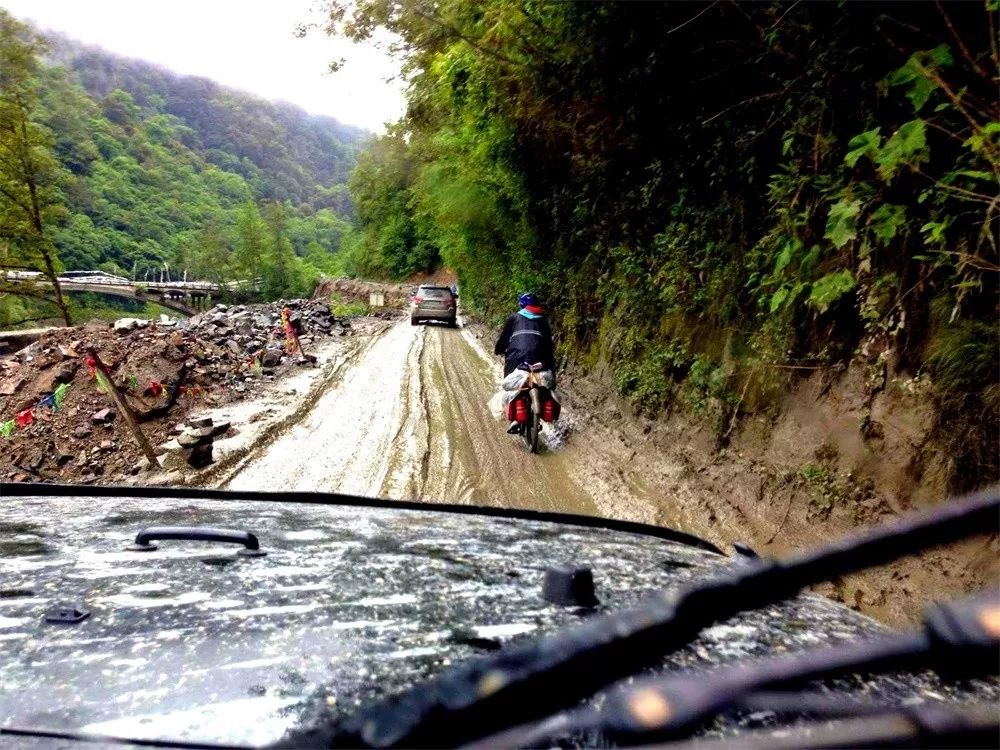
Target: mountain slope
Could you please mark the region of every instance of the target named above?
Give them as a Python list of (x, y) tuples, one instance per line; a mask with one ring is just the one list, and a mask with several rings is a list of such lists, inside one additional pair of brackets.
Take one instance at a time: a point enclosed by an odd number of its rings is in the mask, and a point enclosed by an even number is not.
[(291, 104), (270, 102), (199, 77), (182, 76), (148, 62), (120, 57), (55, 34), (48, 34), (49, 61), (67, 70), (70, 79), (79, 84), (91, 98), (101, 102), (118, 90), (127, 92), (143, 113), (175, 116), (193, 131), (184, 143), (206, 160), (224, 170), (242, 175), (251, 185), (257, 199), (290, 200), (296, 205), (305, 204), (317, 209), (325, 207), (344, 210), (347, 206), (343, 191), (332, 189), (346, 182), (366, 132), (325, 116), (311, 115)]

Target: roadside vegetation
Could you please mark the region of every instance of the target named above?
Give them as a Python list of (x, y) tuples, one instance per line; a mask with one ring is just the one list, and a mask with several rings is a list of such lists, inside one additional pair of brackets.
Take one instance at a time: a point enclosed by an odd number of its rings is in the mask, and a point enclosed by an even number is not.
[(328, 32), (362, 40), (381, 28), (394, 32), (410, 83), (407, 116), (361, 156), (349, 183), (360, 229), (343, 250), (344, 267), (353, 274), (397, 278), (444, 264), (458, 272), (466, 307), (498, 320), (520, 290), (535, 289), (550, 302), (564, 360), (585, 370), (613, 372), (614, 385), (640, 410), (652, 414), (679, 407), (707, 417), (722, 438), (738, 414), (770, 412), (796, 378), (820, 371), (833, 376), (855, 361), (902, 376), (930, 379), (939, 408), (938, 440), (953, 458), (952, 483), (957, 489), (997, 477), (1000, 330), (997, 323), (1000, 132), (997, 96), (997, 3), (842, 4), (822, 3), (572, 3), (448, 0), (432, 5), (418, 0), (328, 3)]
[[(0, 150), (9, 157), (0, 161), (0, 268), (40, 270), (50, 277), (62, 270), (100, 270), (141, 281), (187, 278), (218, 282), (259, 280), (266, 299), (307, 295), (320, 275), (338, 270), (335, 257), (349, 228), (350, 204), (346, 181), (365, 133), (327, 118), (310, 116), (290, 105), (273, 104), (222, 88), (206, 80), (175, 75), (153, 65), (121, 58), (54, 36), (44, 39), (0, 9)], [(68, 322), (73, 310), (56, 294), (25, 295), (25, 286), (0, 285), (0, 327), (57, 313)]]

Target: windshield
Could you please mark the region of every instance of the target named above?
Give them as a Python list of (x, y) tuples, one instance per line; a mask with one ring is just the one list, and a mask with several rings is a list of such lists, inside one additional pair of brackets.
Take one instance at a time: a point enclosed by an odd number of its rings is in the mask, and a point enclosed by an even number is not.
[[(560, 743), (556, 694), (594, 705), (559, 722), (628, 744), (609, 713), (616, 680), (649, 672), (666, 695), (689, 668), (713, 668), (926, 627), (927, 608), (994, 590), (1000, 578), (991, 520), (946, 542), (837, 574), (831, 566), (772, 603), (742, 593), (671, 634), (653, 664), (608, 657), (633, 671), (585, 678), (557, 660), (566, 688), (532, 660), (521, 702), (503, 696), (441, 709), (433, 681), (472, 658), (521, 646), (742, 567), (793, 559), (871, 528), (889, 528), (1000, 482), (1000, 335), (998, 9), (990, 3), (603, 2), (491, 0), (163, 4), (0, 2), (0, 279), (0, 732), (13, 725), (165, 739), (176, 719), (183, 740), (268, 744), (320, 726), (341, 744)], [(992, 702), (994, 682), (921, 684), (910, 661), (903, 691), (884, 696), (890, 704)], [(806, 720), (764, 688), (692, 713), (771, 712), (787, 727)], [(455, 736), (381, 712), (395, 694), (415, 703), (412, 715), (472, 723), (482, 735)], [(338, 668), (337, 622), (361, 653), (394, 654), (392, 680), (362, 659)], [(216, 704), (288, 718), (232, 735)], [(629, 730), (632, 743), (697, 736), (694, 719), (658, 735)], [(528, 521), (552, 551), (503, 536)], [(781, 622), (772, 639), (752, 613), (767, 605)], [(796, 613), (819, 600), (841, 628)], [(593, 551), (617, 533), (638, 535), (613, 554)], [(391, 716), (395, 740), (357, 729)], [(489, 725), (490, 714), (540, 723), (532, 729)], [(458, 650), (438, 649), (455, 627), (468, 636)], [(402, 518), (369, 557), (356, 552)], [(54, 664), (72, 663), (57, 690)], [(490, 616), (509, 594), (509, 617)], [(140, 665), (154, 644), (166, 655)]]

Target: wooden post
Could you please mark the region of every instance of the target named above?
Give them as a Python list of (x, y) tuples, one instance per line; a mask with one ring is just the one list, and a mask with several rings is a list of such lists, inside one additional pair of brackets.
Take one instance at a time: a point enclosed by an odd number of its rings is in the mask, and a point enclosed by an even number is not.
[(94, 349), (90, 348), (87, 352), (88, 356), (93, 360), (95, 368), (106, 378), (109, 388), (110, 396), (122, 415), (130, 431), (144, 454), (153, 466), (159, 466), (157, 457), (149, 443), (143, 434), (129, 406), (113, 381), (107, 367)]
[(282, 325), (286, 338), (286, 350), (290, 355), (291, 353), (287, 344), (288, 340), (292, 341), (292, 346), (297, 352), (300, 359), (308, 359), (302, 347), (301, 342), (290, 319), (291, 311), (289, 307), (284, 307), (282, 311)]

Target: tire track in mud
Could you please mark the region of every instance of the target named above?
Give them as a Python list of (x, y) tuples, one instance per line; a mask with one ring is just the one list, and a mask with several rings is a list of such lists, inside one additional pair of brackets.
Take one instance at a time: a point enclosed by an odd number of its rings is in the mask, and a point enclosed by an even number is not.
[(301, 421), (275, 440), (262, 454), (252, 460), (228, 483), (231, 489), (315, 490), (397, 498), (595, 514), (598, 509), (588, 491), (571, 477), (572, 462), (566, 451), (530, 455), (489, 411), (487, 403), (497, 388), (500, 370), (461, 331), (434, 326), (413, 327), (405, 320), (380, 337), (315, 404)]
[(231, 489), (327, 491), (363, 495), (376, 495), (390, 473), (393, 451), (407, 399), (402, 392), (411, 386), (406, 372), (413, 369), (412, 358), (422, 340), (398, 324), (391, 328), (371, 345), (330, 389), (323, 394), (303, 419), (284, 433), (233, 477), (227, 486)]
[[(539, 456), (528, 453), (516, 437), (506, 434), (506, 423), (495, 419), (486, 405), (498, 387), (500, 375), (499, 364), (491, 366), (487, 358), (459, 331), (432, 327), (427, 333), (425, 364), (422, 375), (434, 397), (431, 407), (439, 416), (431, 415), (431, 463), (424, 499), (485, 505), (595, 514), (597, 510), (592, 497), (571, 475), (570, 456), (563, 452), (543, 451)], [(447, 446), (447, 456), (438, 446)]]

